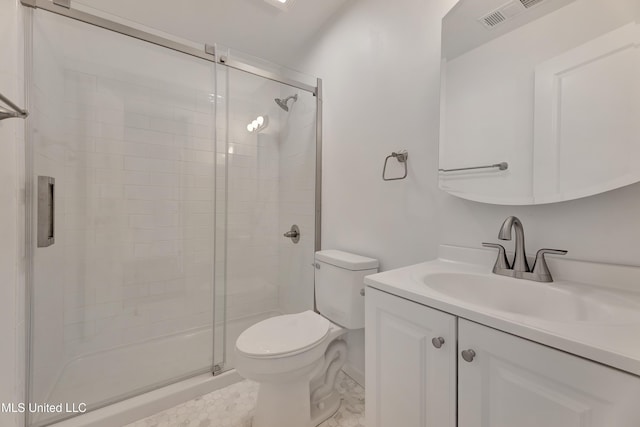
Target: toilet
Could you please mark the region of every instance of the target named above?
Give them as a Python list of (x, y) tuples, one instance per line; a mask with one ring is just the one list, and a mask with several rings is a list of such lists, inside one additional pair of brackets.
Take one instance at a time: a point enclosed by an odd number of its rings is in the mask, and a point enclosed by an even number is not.
[(333, 415), (340, 407), (340, 398), (334, 387), (336, 377), (347, 359), (347, 345), (343, 338), (348, 331), (364, 328), (364, 276), (378, 272), (378, 260), (336, 250), (323, 250), (315, 253), (315, 294), (318, 313), (312, 311), (276, 316), (257, 323), (243, 332), (236, 341), (236, 370), (244, 377), (259, 383), (258, 397), (252, 427), (315, 427)]

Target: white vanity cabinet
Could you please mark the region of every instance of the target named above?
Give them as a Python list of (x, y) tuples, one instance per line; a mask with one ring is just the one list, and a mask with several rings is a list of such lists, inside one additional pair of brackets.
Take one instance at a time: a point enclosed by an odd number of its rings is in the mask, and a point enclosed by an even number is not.
[[(458, 414), (460, 427), (640, 427), (640, 378), (597, 363), (465, 320), (458, 319)], [(471, 350), (476, 354), (471, 361), (464, 360), (461, 352)], [(468, 360), (472, 354), (466, 353)]]
[(366, 288), (366, 427), (456, 427), (456, 317), (372, 288)]
[[(472, 322), (372, 288), (366, 290), (366, 426), (371, 427), (583, 427), (640, 427), (640, 378), (606, 366)], [(442, 337), (445, 342), (437, 349), (431, 340)]]

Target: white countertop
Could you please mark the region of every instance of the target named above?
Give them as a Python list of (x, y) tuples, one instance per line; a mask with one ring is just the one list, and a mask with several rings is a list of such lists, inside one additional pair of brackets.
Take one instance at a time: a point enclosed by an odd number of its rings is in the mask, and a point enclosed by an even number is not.
[[(498, 311), (467, 303), (433, 290), (424, 284), (423, 279), (428, 274), (449, 272), (477, 274), (491, 274), (496, 255), (495, 251), (447, 246), (440, 246), (439, 259), (368, 276), (364, 279), (366, 285), (391, 294), (533, 341), (640, 376), (640, 322), (611, 321), (606, 323), (574, 321), (548, 321), (516, 314)], [(595, 263), (548, 257), (548, 264), (556, 283), (551, 284), (538, 283), (539, 286), (570, 285), (607, 292), (623, 298), (640, 309), (640, 267)]]

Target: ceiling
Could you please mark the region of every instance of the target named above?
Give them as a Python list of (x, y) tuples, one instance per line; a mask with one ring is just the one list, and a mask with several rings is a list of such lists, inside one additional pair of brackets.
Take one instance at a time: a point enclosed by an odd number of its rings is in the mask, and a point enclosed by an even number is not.
[(216, 43), (279, 64), (291, 64), (292, 59), (335, 13), (336, 14), (349, 0), (295, 0), (289, 10), (285, 12), (261, 0), (118, 0), (73, 0), (75, 2), (187, 39), (202, 43), (212, 44)]
[(455, 6), (443, 19), (442, 40), (442, 55), (449, 60), (453, 59), (473, 49), (555, 11), (577, 0), (564, 0), (542, 1), (530, 9), (520, 6), (523, 12), (491, 29), (485, 28), (481, 23), (480, 18), (507, 4), (519, 4), (518, 0), (461, 0)]

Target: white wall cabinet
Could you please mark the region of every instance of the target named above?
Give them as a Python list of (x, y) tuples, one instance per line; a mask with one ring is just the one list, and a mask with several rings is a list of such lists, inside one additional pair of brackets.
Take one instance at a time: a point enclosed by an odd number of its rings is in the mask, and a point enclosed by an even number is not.
[[(366, 425), (370, 427), (453, 427), (640, 427), (640, 378), (636, 376), (475, 323), (368, 287), (366, 301)], [(432, 338), (444, 337), (444, 344), (438, 349), (432, 344)]]
[[(366, 289), (366, 427), (456, 427), (456, 422), (456, 317), (371, 288)], [(434, 338), (444, 340), (437, 349), (432, 342)]]

